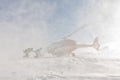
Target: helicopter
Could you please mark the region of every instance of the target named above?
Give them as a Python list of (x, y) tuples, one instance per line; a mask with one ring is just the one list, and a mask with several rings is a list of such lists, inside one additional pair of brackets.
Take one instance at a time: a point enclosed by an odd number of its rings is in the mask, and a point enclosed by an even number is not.
[(74, 54), (73, 51), (79, 48), (83, 48), (92, 47), (98, 51), (100, 50), (100, 44), (97, 36), (96, 38), (95, 38), (92, 44), (76, 44), (78, 43), (74, 40), (68, 38), (82, 29), (86, 27), (84, 26), (83, 26), (79, 28), (73, 32), (66, 36), (61, 39), (63, 40), (60, 40), (57, 42), (52, 43), (49, 47), (48, 45), (47, 52), (58, 57), (59, 56), (66, 56), (64, 55), (69, 56), (71, 56), (69, 55), (75, 56), (75, 52)]
[[(54, 42), (45, 49), (47, 52), (48, 53), (53, 55), (54, 56), (60, 57), (61, 56), (75, 56), (75, 52), (74, 54), (73, 51), (79, 48), (84, 48), (91, 47), (97, 50), (98, 52), (100, 47), (99, 41), (97, 36), (96, 38), (95, 38), (92, 44), (76, 44), (78, 43), (74, 40), (70, 39), (67, 38), (69, 37), (76, 33), (77, 32), (82, 28), (84, 27), (80, 27), (80, 28), (68, 35), (62, 38), (62, 40), (57, 41), (59, 42)], [(42, 48), (40, 48), (34, 51), (33, 48), (27, 48), (25, 51), (24, 49), (25, 57), (29, 57), (29, 53), (34, 52), (35, 53), (35, 57), (38, 58), (39, 57), (39, 53), (41, 53)]]
[(57, 56), (57, 57), (66, 55), (67, 56), (71, 56), (69, 55), (75, 56), (75, 52), (74, 54), (73, 51), (79, 48), (83, 48), (92, 47), (98, 51), (99, 51), (100, 45), (98, 41), (98, 37), (96, 37), (93, 42), (92, 44), (77, 44), (76, 41), (75, 41), (71, 39), (65, 39), (58, 42), (56, 42), (52, 44), (48, 47), (47, 52), (53, 55)]

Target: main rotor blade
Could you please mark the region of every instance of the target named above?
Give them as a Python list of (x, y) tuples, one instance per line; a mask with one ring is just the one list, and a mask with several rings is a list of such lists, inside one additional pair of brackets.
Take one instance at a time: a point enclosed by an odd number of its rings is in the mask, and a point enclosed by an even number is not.
[(66, 36), (61, 39), (65, 39), (73, 35), (79, 31), (87, 27), (85, 26), (87, 25), (83, 25), (83, 26), (78, 28), (78, 29)]

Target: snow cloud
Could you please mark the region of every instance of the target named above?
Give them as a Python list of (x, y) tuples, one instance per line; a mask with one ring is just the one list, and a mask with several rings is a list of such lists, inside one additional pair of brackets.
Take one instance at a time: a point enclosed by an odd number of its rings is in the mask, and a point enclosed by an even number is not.
[(0, 52), (2, 53), (6, 53), (17, 52), (21, 50), (21, 51), (26, 48), (31, 47), (39, 48), (40, 47), (46, 45), (48, 38), (49, 40), (49, 35), (47, 34), (51, 34), (49, 32), (48, 26), (49, 26), (48, 20), (53, 14), (55, 10), (55, 4), (53, 4), (51, 5), (50, 3), (46, 2), (43, 0), (38, 1), (30, 0), (21, 0), (19, 1), (15, 1), (9, 2), (11, 3), (7, 5), (7, 2), (2, 2), (7, 6), (5, 6), (1, 4), (1, 8), (0, 15), (1, 19), (0, 20), (0, 34), (1, 38), (0, 43)]
[(1, 35), (0, 44), (0, 53), (17, 53), (21, 51), (26, 48), (31, 47), (38, 48), (42, 46), (45, 46), (51, 42), (54, 41), (58, 40), (67, 35), (75, 30), (79, 27), (86, 26), (80, 30), (77, 34), (70, 37), (71, 38), (80, 42), (91, 42), (96, 36), (99, 37), (102, 46), (108, 46), (111, 51), (107, 51), (113, 53), (120, 53), (119, 48), (120, 44), (119, 39), (120, 41), (119, 35), (120, 37), (120, 27), (119, 29), (120, 22), (119, 24), (120, 18), (120, 1), (118, 0), (78, 0), (59, 0), (61, 1), (55, 0), (20, 0), (18, 1), (14, 0), (8, 1), (10, 0), (2, 0), (0, 4), (0, 37)]
[[(84, 5), (82, 9), (80, 9), (78, 8), (75, 14), (77, 25), (79, 27), (84, 24), (86, 24), (87, 25), (85, 29), (79, 33), (82, 38), (83, 39), (87, 40), (87, 41), (92, 39), (97, 36), (98, 36), (102, 46), (107, 46), (109, 48), (107, 52), (107, 54), (113, 56), (113, 55), (115, 56), (119, 56), (119, 51), (120, 53), (119, 49), (120, 43), (119, 41), (120, 39), (119, 35), (120, 37), (120, 26), (119, 28), (120, 24), (119, 22), (120, 20), (120, 1), (118, 0), (99, 0), (101, 1), (95, 0), (86, 0), (89, 2), (85, 4)], [(84, 36), (81, 35), (85, 34), (84, 35)]]

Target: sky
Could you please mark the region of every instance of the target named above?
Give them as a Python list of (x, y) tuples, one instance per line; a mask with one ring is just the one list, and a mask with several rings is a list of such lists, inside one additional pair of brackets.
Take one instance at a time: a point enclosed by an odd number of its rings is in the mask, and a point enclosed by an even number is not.
[(119, 39), (120, 34), (119, 30), (120, 30), (119, 26), (120, 24), (120, 1), (118, 0), (68, 0), (0, 0), (0, 54), (12, 54), (10, 53), (21, 54), (23, 50), (24, 49), (30, 47), (37, 48), (41, 47), (46, 46), (51, 43), (59, 40), (65, 36), (70, 34), (72, 32), (81, 27), (80, 31), (70, 37), (69, 38), (77, 41), (81, 43), (88, 43), (93, 41), (96, 36), (98, 37), (102, 46), (106, 46), (109, 48), (107, 52), (107, 55), (109, 51), (110, 53), (108, 54), (115, 54), (116, 57), (120, 51), (119, 52), (120, 41), (119, 43), (120, 37)]

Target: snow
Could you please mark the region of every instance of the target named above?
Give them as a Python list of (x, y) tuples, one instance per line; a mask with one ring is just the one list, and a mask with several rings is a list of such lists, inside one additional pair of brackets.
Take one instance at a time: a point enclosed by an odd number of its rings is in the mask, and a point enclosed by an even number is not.
[(15, 57), (7, 58), (1, 58), (0, 61), (0, 80), (119, 80), (120, 78), (120, 59), (104, 58), (102, 58), (97, 55), (95, 55), (91, 53), (91, 56), (83, 55), (76, 57), (48, 57), (32, 58), (34, 57), (26, 58), (21, 57), (13, 58)]
[[(120, 0), (94, 0), (90, 1), (90, 0), (85, 1), (85, 3), (83, 7), (81, 5), (75, 8), (75, 6), (71, 9), (72, 11), (67, 11), (67, 13), (69, 12), (68, 18), (61, 17), (65, 15), (59, 15), (58, 12), (61, 6), (52, 3), (46, 2), (47, 0), (39, 1), (42, 2), (43, 3), (38, 3), (36, 7), (36, 1), (30, 1), (30, 2), (27, 0), (27, 2), (22, 0), (22, 2), (19, 0), (21, 2), (14, 2), (14, 4), (10, 4), (8, 8), (7, 7), (8, 2), (6, 0), (7, 4), (5, 6), (5, 11), (3, 6), (1, 9), (4, 9), (0, 11), (4, 14), (0, 15), (2, 16), (0, 24), (1, 25), (0, 30), (1, 39), (0, 40), (0, 80), (120, 80), (120, 52), (119, 48), (120, 44), (120, 21)], [(98, 37), (100, 42), (101, 47), (100, 51), (96, 51), (95, 49), (91, 48), (87, 48), (83, 49), (83, 48), (75, 50), (76, 56), (77, 57), (68, 56), (70, 57), (53, 57), (52, 55), (48, 54), (44, 54), (44, 57), (37, 58), (33, 58), (34, 54), (35, 53), (31, 53), (30, 58), (23, 58), (21, 54), (22, 54), (24, 49), (32, 47), (36, 50), (37, 49), (46, 47), (49, 44), (55, 41), (59, 40), (64, 36), (68, 35), (72, 32), (74, 32), (74, 29), (77, 29), (77, 27), (81, 27), (81, 30), (77, 33), (74, 35), (68, 37), (78, 42), (78, 44), (85, 43), (92, 43), (95, 37)], [(28, 15), (28, 18), (23, 17), (20, 11), (25, 11), (23, 10), (27, 11), (26, 13), (31, 15)], [(67, 3), (71, 2), (72, 0), (68, 2), (68, 0), (63, 0)], [(26, 7), (26, 6), (26, 2), (28, 6), (28, 11)], [(14, 20), (10, 20), (8, 19), (12, 19), (12, 16)], [(16, 3), (19, 3), (17, 7)], [(67, 9), (68, 4), (65, 8)], [(16, 9), (14, 6), (16, 5)], [(3, 2), (0, 3), (3, 4)], [(38, 13), (35, 12), (37, 11)], [(49, 11), (49, 16), (48, 14)], [(69, 21), (70, 18), (70, 23)], [(54, 21), (49, 21), (52, 20)], [(85, 25), (84, 27), (82, 26)]]

